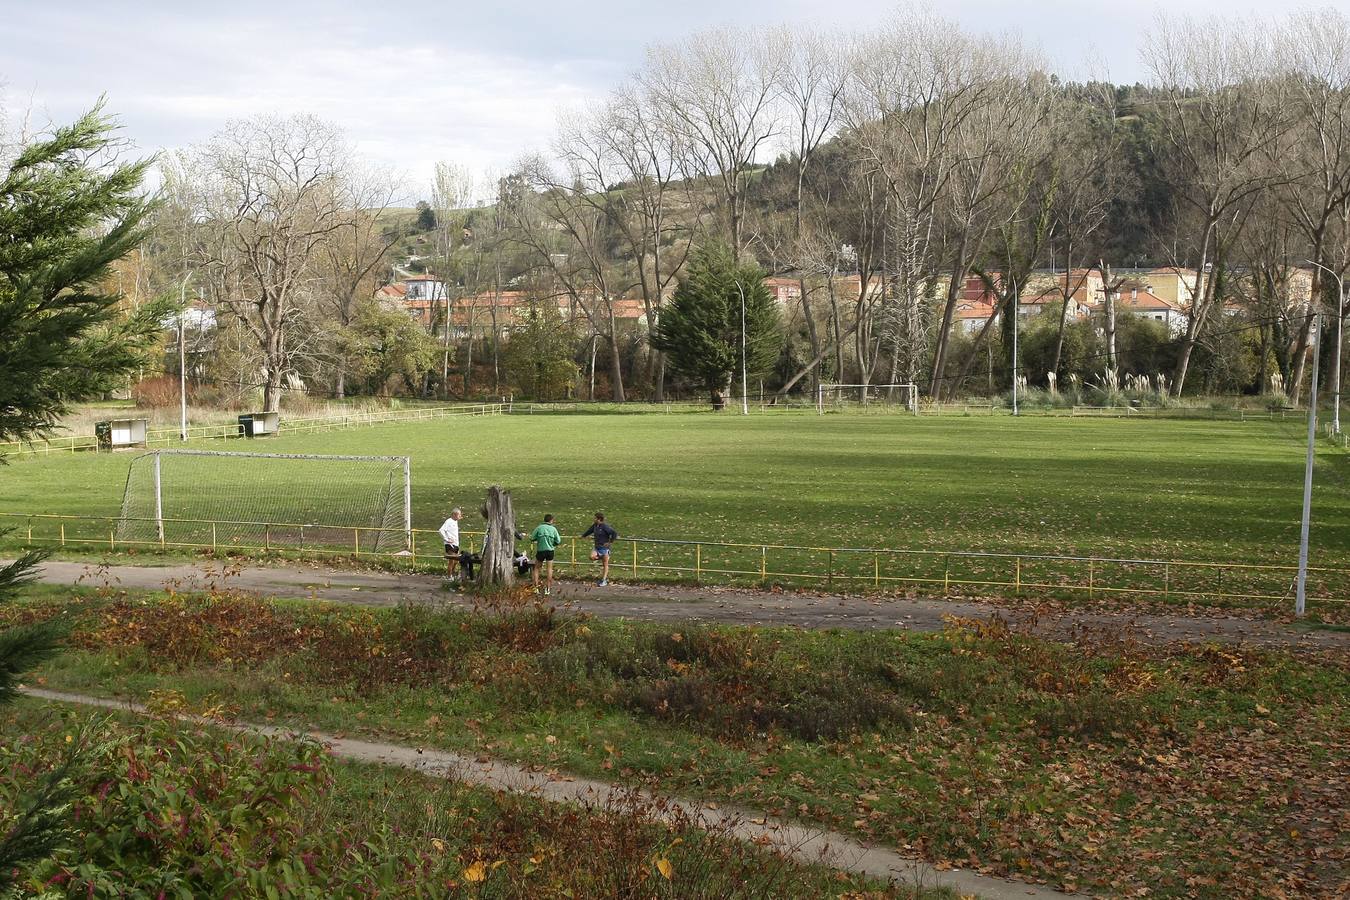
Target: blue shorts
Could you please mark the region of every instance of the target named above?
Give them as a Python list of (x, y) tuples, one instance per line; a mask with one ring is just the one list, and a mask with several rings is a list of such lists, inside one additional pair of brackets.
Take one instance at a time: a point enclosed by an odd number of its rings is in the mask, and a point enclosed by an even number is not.
[(607, 546), (603, 547), (596, 546), (595, 552), (598, 557), (606, 557), (610, 555), (611, 548)]

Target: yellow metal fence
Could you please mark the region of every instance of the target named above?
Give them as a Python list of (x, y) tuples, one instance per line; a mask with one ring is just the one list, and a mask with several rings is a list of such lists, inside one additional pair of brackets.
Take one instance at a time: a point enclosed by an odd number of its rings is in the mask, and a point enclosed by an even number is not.
[[(611, 554), (611, 577), (641, 581), (680, 580), (703, 584), (774, 584), (845, 589), (891, 590), (913, 586), (951, 596), (987, 593), (1098, 598), (1135, 595), (1210, 601), (1282, 601), (1293, 597), (1295, 566), (994, 552), (824, 547), (628, 538), (617, 541)], [(364, 557), (425, 564), (444, 555), (438, 533), (427, 529), (401, 530), (331, 524), (164, 519), (157, 540), (119, 538), (117, 517), (0, 513), (0, 526), (14, 529), (5, 542), (34, 546), (120, 550), (177, 550), (227, 552), (293, 552)], [(1350, 596), (1350, 568), (1310, 566), (1307, 597), (1315, 602), (1344, 603)], [(557, 564), (566, 572), (595, 573), (588, 542), (572, 536), (558, 549)], [(465, 532), (465, 545), (476, 550), (478, 535)]]

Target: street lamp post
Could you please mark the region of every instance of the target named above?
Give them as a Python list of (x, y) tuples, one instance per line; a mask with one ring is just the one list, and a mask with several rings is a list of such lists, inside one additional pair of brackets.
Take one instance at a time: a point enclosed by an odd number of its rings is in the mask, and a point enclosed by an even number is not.
[(1334, 356), (1331, 373), (1332, 415), (1332, 433), (1338, 436), (1341, 432), (1339, 413), (1340, 409), (1341, 395), (1343, 340), (1343, 331), (1345, 311), (1345, 288), (1344, 279), (1328, 267), (1313, 260), (1306, 261), (1321, 269), (1336, 280), (1338, 291), (1338, 299), (1336, 311), (1336, 333), (1334, 347)]
[(741, 370), (742, 392), (742, 415), (748, 415), (747, 363), (746, 361), (747, 345), (746, 312), (745, 294), (738, 278), (736, 284), (740, 300), (741, 338)]
[(1313, 366), (1310, 387), (1307, 442), (1298, 569), (1296, 591), (1296, 615), (1301, 616), (1305, 614), (1306, 583), (1309, 542), (1311, 494), (1315, 451), (1316, 418), (1317, 412), (1321, 333), (1321, 317), (1319, 312), (1314, 320), (1315, 337)]
[(187, 429), (187, 410), (185, 364), (185, 348), (186, 288), (193, 274), (189, 271), (185, 276), (180, 286), (179, 339), (180, 371), (180, 440), (186, 441), (188, 436)]

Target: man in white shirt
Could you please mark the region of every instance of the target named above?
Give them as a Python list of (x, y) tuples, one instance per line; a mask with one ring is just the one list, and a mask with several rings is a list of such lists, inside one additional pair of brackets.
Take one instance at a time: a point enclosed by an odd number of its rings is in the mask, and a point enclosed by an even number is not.
[(462, 510), (456, 506), (451, 511), (449, 516), (438, 530), (445, 546), (445, 555), (447, 566), (447, 575), (452, 581), (456, 579), (461, 554), (460, 549), (459, 522), (462, 517)]

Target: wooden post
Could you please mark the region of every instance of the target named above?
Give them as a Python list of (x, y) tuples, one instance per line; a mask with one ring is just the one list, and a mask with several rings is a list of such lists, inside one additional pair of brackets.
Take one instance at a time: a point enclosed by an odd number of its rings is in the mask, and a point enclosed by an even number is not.
[(638, 574), (638, 546), (637, 541), (633, 541), (632, 544), (633, 549), (632, 558), (632, 573), (635, 578)]
[(760, 570), (761, 582), (767, 581), (767, 548), (764, 546), (761, 547), (761, 561)]
[(701, 583), (701, 544), (695, 544), (695, 568), (696, 584)]
[(63, 548), (66, 542), (65, 537), (65, 527), (64, 522), (60, 522), (60, 544)]
[(1015, 594), (1020, 594), (1021, 578), (1021, 559), (1020, 556), (1015, 558), (1015, 582), (1014, 586), (1015, 590)]
[(879, 588), (879, 554), (875, 551), (873, 552), (874, 566), (874, 587)]
[(828, 551), (827, 562), (827, 585), (832, 586), (833, 574), (833, 570), (834, 550), (832, 549)]
[(217, 549), (217, 525), (214, 519), (211, 523), (211, 543), (213, 554)]
[(1093, 600), (1094, 594), (1095, 568), (1095, 562), (1093, 559), (1089, 559), (1089, 598)]

